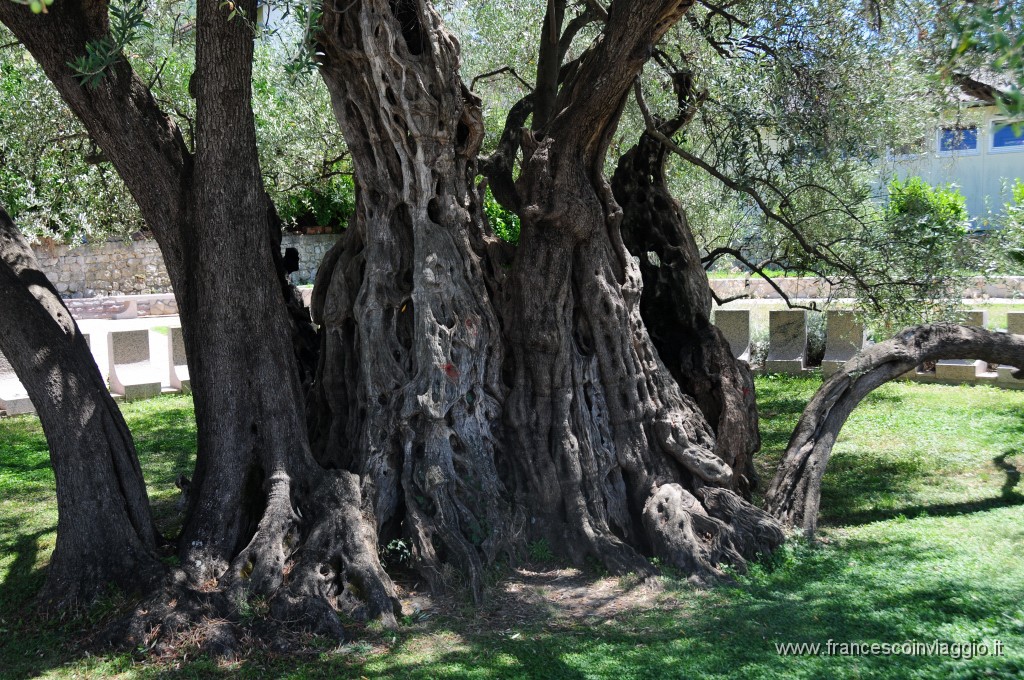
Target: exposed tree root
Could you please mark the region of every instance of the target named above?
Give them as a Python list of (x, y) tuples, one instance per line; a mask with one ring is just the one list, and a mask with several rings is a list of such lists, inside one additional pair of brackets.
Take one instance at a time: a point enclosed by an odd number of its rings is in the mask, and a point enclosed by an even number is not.
[[(209, 634), (218, 655), (232, 655), (241, 633), (237, 625), (260, 619), (256, 632), (270, 644), (281, 637), (302, 631), (341, 640), (344, 634), (340, 616), (359, 622), (378, 621), (386, 627), (395, 627), (401, 610), (394, 585), (378, 561), (375, 524), (365, 516), (357, 476), (345, 471), (323, 471), (302, 503), (302, 511), (292, 509), (283, 516), (269, 508), (252, 543), (241, 552), (221, 580), (196, 585), (183, 570), (175, 569), (160, 588), (146, 599), (129, 618), (114, 623), (106, 637), (127, 647), (169, 645), (184, 631), (199, 630)], [(256, 560), (281, 559), (277, 567), (256, 564)], [(223, 622), (211, 628), (209, 622)]]
[(729, 564), (744, 572), (746, 562), (761, 553), (769, 553), (784, 540), (781, 528), (769, 515), (745, 502), (737, 495), (727, 490), (707, 487), (696, 492), (700, 500), (678, 484), (666, 484), (650, 497), (644, 509), (644, 522), (653, 541), (655, 555), (689, 574), (693, 581), (701, 583), (711, 582), (725, 575), (718, 565)]
[[(817, 527), (822, 481), (826, 466), (839, 432), (856, 405), (875, 388), (908, 372), (924, 362), (948, 359), (980, 359), (993, 363), (1024, 367), (1024, 337), (988, 331), (984, 329), (950, 324), (937, 324), (908, 328), (893, 338), (861, 351), (822, 385), (804, 410), (766, 495), (766, 509), (786, 525), (802, 527), (807, 537), (813, 537)], [(1014, 377), (1024, 377), (1024, 370), (1017, 370)]]

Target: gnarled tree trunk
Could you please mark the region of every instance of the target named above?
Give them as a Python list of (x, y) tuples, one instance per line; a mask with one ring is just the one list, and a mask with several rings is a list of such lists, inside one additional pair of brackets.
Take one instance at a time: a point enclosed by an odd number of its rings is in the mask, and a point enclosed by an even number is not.
[(129, 590), (141, 590), (153, 585), (165, 571), (156, 556), (157, 533), (153, 523), (146, 491), (131, 435), (95, 364), (86, 341), (54, 287), (38, 267), (32, 251), (5, 211), (0, 207), (0, 347), (25, 386), (41, 420), (50, 450), (50, 457), (56, 479), (58, 520), (56, 548), (51, 558), (41, 599), (59, 606), (90, 602), (112, 583)]
[(593, 556), (615, 572), (650, 569), (641, 555), (653, 554), (701, 579), (715, 576), (722, 561), (743, 568), (745, 560), (782, 542), (782, 531), (772, 519), (734, 493), (741, 485), (732, 460), (717, 456), (714, 432), (693, 399), (682, 392), (653, 345), (640, 314), (642, 279), (638, 263), (628, 252), (621, 236), (622, 211), (602, 173), (606, 148), (632, 83), (657, 40), (690, 6), (682, 2), (613, 3), (603, 35), (560, 86), (550, 122), (524, 135), (523, 172), (516, 183), (523, 227), (510, 282), (512, 303), (506, 314), (514, 376), (506, 413), (515, 446), (516, 492), (529, 513), (528, 532), (565, 548), (575, 557)]
[(489, 295), (486, 250), (479, 199), (474, 190), (475, 158), (484, 132), (479, 105), (458, 76), (458, 46), (427, 1), (342, 0), (327, 3), (319, 39), (323, 55), (321, 71), (352, 155), (357, 189), (357, 211), (351, 227), (319, 271), (313, 313), (323, 328), (321, 372), (312, 410), (315, 451), (320, 463), (360, 474), (366, 503), (384, 537), (410, 536), (421, 570), (435, 587), (446, 582), (445, 563), (465, 573), (478, 600), (482, 595), (484, 567), (510, 548), (511, 507), (495, 463), (505, 389), (500, 378), (503, 350), (499, 323)]
[[(685, 213), (671, 195), (664, 175), (668, 148), (646, 131), (636, 146), (621, 157), (611, 181), (615, 199), (622, 209), (622, 238), (631, 255), (638, 259), (643, 285), (639, 311), (658, 354), (684, 393), (693, 398), (716, 435), (715, 453), (735, 471), (736, 488), (748, 501), (757, 481), (752, 458), (760, 446), (753, 376), (747, 363), (734, 359), (731, 348), (721, 331), (710, 322), (712, 298), (706, 273)], [(679, 72), (673, 78), (680, 109), (677, 116), (658, 124), (660, 134), (671, 137), (689, 122), (693, 112), (692, 78), (688, 72)]]
[[(618, 233), (621, 212), (601, 172), (605, 145), (648, 48), (686, 8), (678, 3), (613, 12), (605, 39), (583, 60), (576, 77), (551, 103), (555, 115), (536, 138), (526, 132), (524, 169), (512, 201), (523, 216), (523, 231), (509, 280), (498, 280), (472, 182), (480, 128), (477, 104), (458, 80), (457, 49), (427, 3), (377, 1), (330, 5), (319, 36), (323, 75), (356, 164), (357, 217), (349, 232), (324, 263), (314, 296), (314, 314), (324, 328), (320, 386), (311, 415), (316, 455), (321, 463), (357, 472), (383, 537), (400, 529), (413, 537), (421, 566), (435, 585), (445, 562), (467, 573), (478, 597), (480, 568), (502, 548), (542, 539), (577, 560), (593, 556), (615, 571), (651, 571), (645, 555), (658, 554), (704, 578), (718, 573), (718, 562), (736, 563), (777, 545), (782, 535), (773, 521), (733, 493), (743, 487), (730, 465), (749, 466), (749, 451), (725, 460), (716, 454), (715, 436), (692, 399), (682, 394), (646, 334), (639, 310), (641, 278)], [(510, 390), (504, 389), (499, 371), (503, 361)], [(584, 92), (584, 82), (608, 90)]]
[(888, 381), (899, 377), (924, 362), (951, 359), (977, 359), (1018, 367), (1015, 377), (1024, 378), (1024, 336), (992, 332), (981, 328), (947, 324), (936, 324), (908, 328), (889, 340), (863, 350), (828, 379), (816, 393), (803, 412), (766, 496), (766, 507), (771, 514), (788, 526), (801, 526), (808, 538), (812, 538), (817, 527), (822, 480), (830, 454), (842, 427), (857, 404), (873, 390)]

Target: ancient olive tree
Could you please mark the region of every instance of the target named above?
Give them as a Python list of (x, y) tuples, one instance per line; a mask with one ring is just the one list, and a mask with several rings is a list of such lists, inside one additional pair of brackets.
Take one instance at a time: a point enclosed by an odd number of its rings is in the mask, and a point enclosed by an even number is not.
[[(607, 148), (636, 79), (659, 39), (690, 7), (685, 2), (616, 3), (605, 13), (586, 12), (586, 22), (566, 20), (566, 2), (550, 2), (542, 27), (536, 87), (509, 122), (503, 157), (488, 158), (486, 172), (497, 195), (521, 216), (519, 247), (510, 253), (487, 229), (475, 180), (483, 127), (478, 102), (458, 77), (458, 45), (426, 2), (327, 2), (316, 44), (335, 110), (354, 159), (358, 192), (356, 223), (322, 267), (313, 312), (322, 325), (321, 383), (311, 412), (317, 456), (361, 474), (381, 530), (411, 535), (418, 557), (438, 577), (445, 563), (462, 568), (479, 596), (481, 569), (503, 552), (518, 554), (526, 542), (543, 540), (575, 560), (594, 558), (613, 571), (651, 571), (645, 556), (655, 555), (702, 578), (717, 573), (719, 563), (743, 561), (780, 543), (782, 535), (772, 520), (747, 502), (751, 447), (717, 448), (714, 430), (693, 398), (682, 391), (651, 340), (640, 313), (641, 271), (621, 238), (623, 213), (604, 174)], [(749, 381), (736, 372), (719, 400), (735, 418), (752, 397)], [(599, 37), (566, 70), (562, 61), (580, 26), (603, 21)], [(707, 324), (706, 280), (696, 314)]]
[[(750, 503), (758, 438), (752, 379), (709, 320), (711, 298), (698, 245), (666, 179), (667, 154), (688, 152), (672, 139), (691, 122), (702, 98), (687, 68), (671, 68), (671, 114), (651, 114), (637, 80), (660, 46), (692, 7), (681, 0), (548, 3), (538, 33), (535, 86), (508, 110), (498, 143), (484, 156), (485, 122), (480, 101), (460, 78), (460, 45), (427, 0), (327, 0), (316, 13), (311, 46), (354, 166), (356, 210), (350, 226), (322, 264), (312, 302), (320, 350), (313, 349), (308, 319), (280, 274), (280, 222), (263, 186), (251, 102), (254, 3), (197, 2), (194, 69), (189, 89), (195, 98), (194, 150), (113, 41), (107, 3), (58, 0), (43, 14), (0, 0), (0, 19), (28, 49), (124, 181), (163, 250), (181, 313), (198, 423), (197, 457), (182, 534), (174, 538), (181, 563), (137, 620), (139, 638), (156, 619), (170, 633), (186, 612), (227, 614), (252, 595), (266, 597), (274, 617), (339, 635), (338, 610), (392, 624), (399, 609), (396, 588), (378, 560), (378, 545), (400, 537), (411, 541), (416, 566), (436, 589), (464, 581), (476, 599), (483, 598), (485, 569), (539, 541), (574, 562), (595, 560), (613, 572), (653, 573), (652, 556), (706, 581), (782, 543), (781, 523)], [(485, 218), (483, 176), (497, 200), (520, 216), (521, 234), (515, 249), (494, 236)], [(644, 124), (609, 179), (609, 149), (634, 98)], [(96, 77), (82, 83), (81, 56), (106, 46)], [(143, 532), (141, 519), (109, 519)], [(41, 409), (61, 407), (55, 393)]]
[[(606, 147), (639, 71), (659, 37), (689, 8), (684, 3), (620, 3), (609, 13), (605, 30), (568, 80), (548, 72), (545, 98), (521, 142), (528, 153), (515, 188), (523, 216), (523, 238), (514, 255), (485, 230), (475, 179), (482, 128), (479, 105), (458, 77), (458, 47), (428, 3), (347, 3), (322, 13), (323, 73), (356, 164), (360, 203), (353, 227), (326, 263), (316, 302), (323, 346), (310, 414), (313, 448), (307, 445), (300, 380), (292, 339), (302, 332), (275, 265), (278, 225), (261, 183), (249, 100), (253, 33), (214, 2), (199, 3), (196, 25), (194, 152), (120, 52), (111, 51), (101, 77), (83, 85), (75, 60), (111, 35), (106, 5), (67, 1), (40, 15), (9, 2), (0, 7), (0, 18), (35, 58), (126, 183), (164, 252), (181, 311), (199, 426), (197, 463), (178, 547), (183, 571), (195, 585), (216, 582), (224, 595), (269, 594), (280, 611), (299, 610), (329, 628), (328, 604), (390, 619), (395, 611), (393, 587), (376, 560), (377, 537), (404, 534), (413, 539), (420, 567), (438, 584), (449, 574), (466, 573), (479, 597), (482, 568), (502, 554), (516, 556), (530, 540), (545, 539), (579, 559), (594, 557), (617, 571), (652, 569), (643, 556), (656, 554), (703, 577), (776, 545), (782, 537), (775, 523), (736, 494), (743, 475), (716, 454), (714, 433), (694, 401), (681, 391), (647, 335), (639, 310), (640, 275), (619, 234), (621, 212), (602, 173)], [(547, 30), (558, 33), (565, 8), (555, 3)]]

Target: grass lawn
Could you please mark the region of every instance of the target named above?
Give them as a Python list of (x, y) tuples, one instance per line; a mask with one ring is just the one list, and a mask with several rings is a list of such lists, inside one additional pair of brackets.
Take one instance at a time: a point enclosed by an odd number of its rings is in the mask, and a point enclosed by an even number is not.
[[(615, 678), (957, 678), (1024, 677), (1024, 500), (1018, 481), (1024, 465), (1024, 392), (900, 383), (882, 387), (854, 412), (836, 448), (824, 485), (821, 543), (810, 545), (796, 540), (731, 584), (701, 591), (668, 574), (653, 584), (537, 564), (496, 573), (487, 606), (475, 610), (456, 597), (406, 617), (397, 632), (350, 627), (353, 639), (344, 645), (311, 638), (302, 653), (285, 656), (260, 649), (237, 661), (212, 661), (186, 647), (174, 658), (153, 658), (144, 651), (106, 652), (85, 648), (80, 642), (125, 601), (114, 594), (87, 611), (44, 620), (28, 606), (54, 544), (55, 510), (53, 480), (41, 431), (34, 417), (0, 420), (0, 677), (168, 677)], [(194, 421), (188, 397), (163, 397), (122, 407), (135, 436), (159, 523), (170, 532), (177, 522), (175, 476), (190, 469)], [(764, 447), (760, 470), (767, 481), (801, 410), (820, 380), (766, 376), (758, 379)], [(1002, 642), (1005, 656), (967, 659), (944, 656), (782, 656), (775, 644), (840, 642)]]

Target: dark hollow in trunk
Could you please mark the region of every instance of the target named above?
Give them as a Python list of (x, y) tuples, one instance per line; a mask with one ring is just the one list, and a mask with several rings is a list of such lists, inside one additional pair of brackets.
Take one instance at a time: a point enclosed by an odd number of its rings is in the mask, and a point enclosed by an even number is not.
[[(908, 328), (893, 338), (864, 350), (848, 362), (822, 385), (804, 410), (766, 495), (766, 507), (771, 514), (788, 526), (801, 526), (808, 538), (812, 538), (817, 528), (822, 480), (830, 454), (842, 427), (857, 404), (877, 387), (910, 371), (923, 362), (952, 359), (979, 359), (995, 363), (1024, 368), (1024, 337), (953, 324), (936, 324)], [(1024, 371), (1018, 370), (1014, 377), (1024, 377)]]

